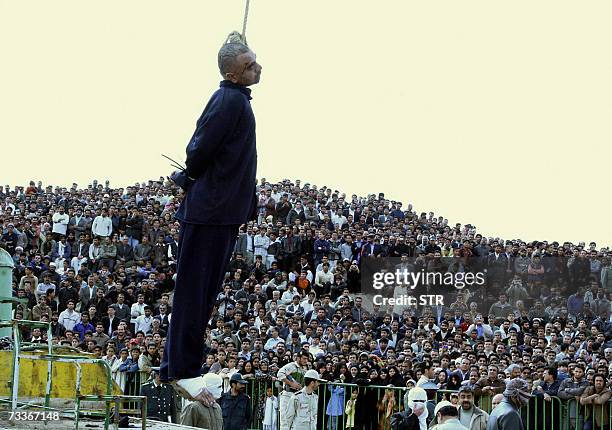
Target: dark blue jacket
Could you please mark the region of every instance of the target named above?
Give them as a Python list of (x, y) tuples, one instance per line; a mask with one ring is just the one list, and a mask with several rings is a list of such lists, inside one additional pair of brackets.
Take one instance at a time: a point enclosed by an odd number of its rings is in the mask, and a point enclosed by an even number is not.
[(81, 322), (80, 322), (73, 327), (73, 332), (77, 332), (79, 335), (81, 341), (84, 341), (85, 332), (88, 331), (92, 331), (92, 333), (96, 331), (94, 327), (91, 323), (87, 323), (86, 325)]
[(224, 430), (246, 430), (251, 423), (252, 413), (249, 396), (243, 393), (238, 394), (238, 396), (234, 396), (229, 392), (225, 392), (218, 402), (221, 406), (223, 418), (223, 426)]
[(330, 242), (324, 239), (316, 239), (314, 243), (314, 254), (315, 258), (322, 258), (323, 256), (328, 254), (330, 250)]
[(250, 103), (250, 89), (227, 81), (222, 81), (219, 88), (210, 99), (197, 123), (196, 129), (187, 147), (186, 171), (182, 176), (189, 178), (185, 182), (186, 195), (176, 214), (176, 218), (187, 223), (210, 225), (221, 225), (242, 224), (248, 221), (256, 210), (257, 200), (255, 193), (257, 156), (256, 151), (255, 118)]
[(120, 365), (118, 370), (121, 372), (138, 372), (139, 370), (138, 363), (137, 359), (136, 361), (130, 356), (124, 363)]

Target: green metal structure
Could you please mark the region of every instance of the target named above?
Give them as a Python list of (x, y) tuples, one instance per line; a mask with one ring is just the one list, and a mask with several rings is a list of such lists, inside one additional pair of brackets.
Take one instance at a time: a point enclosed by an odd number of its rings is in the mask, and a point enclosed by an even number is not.
[[(0, 248), (0, 297), (6, 297), (10, 298), (12, 295), (12, 271), (14, 267), (14, 263), (10, 254), (4, 249)], [(12, 306), (12, 302), (0, 302), (0, 321), (7, 321), (11, 319)], [(11, 333), (10, 327), (0, 328), (0, 337), (8, 337)]]
[[(104, 416), (104, 429), (108, 430), (110, 424), (111, 410), (111, 404), (115, 405), (114, 422), (115, 428), (118, 428), (120, 406), (124, 401), (140, 402), (140, 409), (142, 429), (146, 430), (147, 397), (137, 395), (114, 395), (111, 370), (105, 360), (77, 355), (56, 354), (53, 349), (51, 325), (49, 322), (11, 319), (13, 304), (19, 304), (25, 300), (12, 297), (12, 276), (13, 262), (11, 257), (5, 250), (0, 248), (0, 336), (7, 337), (12, 336), (12, 363), (10, 387), (10, 395), (8, 399), (0, 399), (0, 403), (9, 404), (12, 411), (16, 412), (25, 408), (36, 408), (51, 411), (58, 411), (62, 417), (74, 418), (74, 429), (79, 430), (79, 419), (86, 414), (81, 409), (81, 401), (98, 401), (106, 403), (103, 412), (88, 412), (87, 416)], [(44, 405), (38, 404), (34, 401), (20, 401), (18, 397), (20, 377), (20, 359), (44, 360), (48, 362)], [(53, 369), (53, 362), (73, 363), (76, 368), (76, 380), (74, 406), (73, 410), (64, 410), (50, 406)], [(81, 394), (82, 365), (87, 363), (100, 365), (105, 369), (106, 379), (106, 395), (95, 395)], [(21, 327), (38, 328), (47, 332), (46, 354), (27, 354), (28, 350), (39, 349), (41, 344), (31, 344), (22, 340)]]

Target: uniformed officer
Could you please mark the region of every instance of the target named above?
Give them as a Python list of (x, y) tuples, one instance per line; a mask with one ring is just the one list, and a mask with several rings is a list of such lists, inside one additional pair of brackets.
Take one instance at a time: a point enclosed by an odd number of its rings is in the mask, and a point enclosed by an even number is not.
[(288, 405), (286, 420), (289, 430), (317, 430), (317, 415), (318, 397), (317, 392), (320, 382), (327, 382), (323, 379), (321, 379), (317, 371), (312, 369), (305, 372), (304, 379), (304, 388), (293, 394)]
[(243, 392), (248, 381), (243, 379), (241, 373), (234, 373), (230, 379), (230, 391), (222, 395), (219, 402), (221, 406), (223, 419), (223, 430), (247, 430), (252, 417), (252, 412), (250, 402), (250, 397)]
[(304, 376), (307, 370), (310, 355), (307, 351), (303, 350), (298, 353), (296, 361), (288, 363), (280, 369), (277, 374), (277, 379), (284, 383), (283, 391), (279, 394), (279, 410), (280, 414), (279, 425), (279, 430), (289, 430), (287, 419), (287, 408), (292, 395), (303, 388)]
[(150, 381), (142, 385), (140, 389), (140, 396), (147, 396), (147, 417), (161, 421), (177, 423), (177, 413), (175, 397), (175, 392), (171, 386), (160, 382), (159, 375), (159, 368), (152, 368), (151, 377)]

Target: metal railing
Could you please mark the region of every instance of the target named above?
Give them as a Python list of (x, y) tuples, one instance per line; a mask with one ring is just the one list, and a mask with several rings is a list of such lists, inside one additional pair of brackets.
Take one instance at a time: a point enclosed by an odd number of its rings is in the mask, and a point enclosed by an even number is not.
[[(12, 329), (12, 363), (10, 387), (10, 394), (8, 399), (0, 399), (0, 404), (9, 404), (12, 411), (28, 408), (36, 408), (45, 411), (57, 411), (60, 416), (73, 418), (75, 430), (79, 429), (79, 419), (85, 414), (81, 407), (81, 401), (96, 401), (105, 402), (104, 412), (92, 411), (86, 413), (90, 416), (100, 416), (104, 418), (104, 429), (108, 430), (112, 412), (113, 414), (115, 427), (118, 428), (119, 420), (119, 403), (124, 400), (140, 402), (140, 412), (143, 419), (141, 428), (146, 429), (146, 397), (139, 396), (113, 395), (111, 369), (105, 361), (92, 356), (59, 354), (55, 353), (52, 341), (51, 324), (47, 322), (11, 319), (0, 321), (0, 327)], [(20, 362), (23, 359), (47, 361), (48, 365), (46, 378), (45, 399), (43, 406), (34, 401), (19, 400), (20, 368)], [(71, 410), (53, 407), (50, 406), (53, 373), (51, 365), (55, 362), (72, 363), (76, 369), (76, 376), (74, 406)], [(95, 395), (81, 394), (82, 370), (82, 364), (93, 364), (102, 366), (106, 375), (106, 394)], [(28, 327), (44, 329), (47, 331), (47, 344), (31, 344), (23, 340), (21, 331), (22, 327)], [(46, 349), (46, 354), (28, 354), (24, 352), (25, 347), (38, 347)], [(8, 297), (0, 297), (0, 303), (11, 303), (15, 299)], [(115, 411), (111, 411), (110, 403), (115, 404)]]
[[(141, 386), (149, 381), (150, 373), (143, 371), (130, 372), (126, 371), (127, 372), (122, 372), (125, 378), (124, 383), (123, 391), (125, 395), (130, 396), (139, 396), (141, 391), (140, 390)], [(128, 401), (122, 403), (124, 408), (130, 411), (135, 410), (138, 406), (138, 402)]]
[[(343, 430), (349, 427), (365, 430), (391, 430), (391, 415), (406, 410), (408, 389), (404, 387), (363, 385), (333, 382), (321, 384), (318, 392), (319, 400), (317, 428), (327, 430)], [(581, 405), (574, 399), (566, 401), (556, 397), (546, 400), (542, 397), (534, 396), (526, 406), (519, 410), (526, 430), (575, 430), (590, 429), (612, 430), (612, 400), (603, 405)], [(266, 397), (268, 388), (277, 399), (277, 408), (274, 412), (278, 429), (280, 421), (280, 413), (278, 407), (279, 395), (282, 391), (281, 384), (271, 378), (254, 377), (248, 379), (249, 383), (245, 390), (251, 399), (252, 419), (248, 429), (262, 430), (266, 412)], [(430, 419), (434, 419), (433, 412), (436, 403), (442, 400), (448, 400), (460, 407), (457, 390), (428, 390), (431, 399), (427, 402)], [(475, 405), (487, 413), (492, 412), (492, 396), (482, 395), (475, 398)], [(134, 383), (145, 383), (149, 377), (147, 372), (136, 372), (140, 375), (134, 377)], [(352, 408), (349, 401), (356, 396), (356, 407)]]

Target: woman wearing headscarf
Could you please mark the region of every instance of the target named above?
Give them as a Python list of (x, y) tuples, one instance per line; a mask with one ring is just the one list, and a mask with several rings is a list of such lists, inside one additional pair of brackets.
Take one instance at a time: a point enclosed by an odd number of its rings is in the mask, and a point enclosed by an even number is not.
[(356, 378), (358, 377), (359, 373), (359, 367), (355, 364), (354, 364), (350, 366), (349, 371), (344, 382), (346, 383), (353, 384)]
[(379, 373), (379, 384), (382, 386), (386, 386), (389, 384), (389, 380), (388, 369), (386, 368), (382, 368)]
[(440, 390), (446, 390), (449, 377), (448, 379), (448, 374), (442, 369), (443, 370), (439, 370), (436, 376), (435, 382)]
[(359, 386), (359, 391), (357, 399), (357, 403), (363, 407), (358, 407), (355, 412), (355, 430), (372, 430), (376, 429), (377, 415), (372, 413), (372, 409), (367, 405), (376, 405), (378, 400), (377, 392), (377, 388), (369, 388), (369, 386), (375, 385), (379, 385), (378, 371), (374, 368), (370, 369), (367, 364), (362, 364), (359, 373), (354, 379), (353, 383)]
[(404, 387), (405, 383), (404, 379), (396, 366), (393, 365), (388, 368), (388, 383), (396, 387)]
[[(328, 383), (326, 387), (329, 393), (329, 400), (326, 407), (327, 425), (327, 430), (339, 430), (339, 422), (344, 411), (344, 386), (339, 384), (343, 382), (339, 377), (334, 379), (334, 383)], [(340, 421), (340, 429), (342, 423)]]
[(452, 373), (449, 377), (446, 388), (448, 390), (454, 391), (459, 389), (461, 385), (461, 377), (457, 374), (456, 373)]

